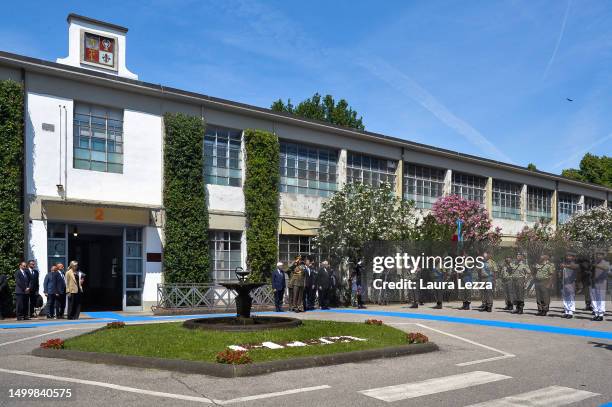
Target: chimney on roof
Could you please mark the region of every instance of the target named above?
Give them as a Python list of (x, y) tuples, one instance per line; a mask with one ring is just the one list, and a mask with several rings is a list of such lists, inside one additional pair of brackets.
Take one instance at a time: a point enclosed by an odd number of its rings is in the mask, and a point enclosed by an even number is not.
[(92, 70), (131, 79), (138, 79), (137, 75), (129, 71), (126, 66), (126, 36), (128, 29), (124, 27), (110, 23), (71, 13), (67, 19), (69, 27), (69, 50), (68, 57), (56, 59), (58, 63)]

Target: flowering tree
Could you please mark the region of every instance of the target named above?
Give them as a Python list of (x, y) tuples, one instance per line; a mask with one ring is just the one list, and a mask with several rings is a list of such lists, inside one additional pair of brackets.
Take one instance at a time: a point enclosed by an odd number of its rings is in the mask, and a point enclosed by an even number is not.
[(435, 219), (438, 223), (454, 229), (457, 224), (457, 220), (463, 221), (461, 231), (464, 239), (475, 241), (490, 239), (493, 241), (499, 239), (501, 229), (497, 228), (492, 230), (492, 224), (487, 211), (479, 202), (467, 200), (457, 195), (449, 195), (438, 199), (434, 204), (432, 208), (432, 213)]
[(325, 202), (319, 216), (320, 227), (318, 234), (314, 239), (315, 243), (333, 259), (338, 260), (346, 258), (357, 260), (363, 256), (363, 248), (368, 241), (410, 239), (416, 228), (417, 220), (416, 211), (412, 203), (403, 201), (398, 197), (394, 195), (391, 185), (383, 183), (379, 188), (359, 183), (348, 183), (339, 191), (334, 194), (329, 201)]
[(519, 249), (527, 255), (527, 259), (530, 264), (534, 264), (538, 262), (541, 254), (546, 252), (550, 255), (557, 254), (552, 257), (559, 258), (558, 251), (563, 254), (564, 250), (563, 240), (559, 236), (552, 226), (551, 222), (546, 220), (540, 220), (531, 227), (526, 226), (516, 235), (516, 242)]
[(568, 239), (572, 241), (585, 243), (608, 243), (612, 242), (612, 209), (602, 206), (594, 207), (584, 212), (574, 214), (565, 224), (561, 226), (561, 233)]

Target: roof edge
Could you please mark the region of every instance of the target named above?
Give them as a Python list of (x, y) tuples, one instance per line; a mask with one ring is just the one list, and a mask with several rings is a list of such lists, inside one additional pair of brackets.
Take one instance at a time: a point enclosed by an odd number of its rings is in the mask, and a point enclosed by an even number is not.
[(4, 60), (25, 69), (28, 66), (33, 66), (43, 70), (56, 71), (64, 71), (69, 74), (79, 75), (81, 80), (97, 80), (106, 81), (159, 94), (163, 97), (171, 97), (191, 101), (196, 100), (205, 105), (230, 110), (240, 110), (251, 115), (264, 115), (269, 120), (276, 120), (319, 129), (350, 137), (359, 137), (446, 157), (504, 169), (528, 175), (541, 177), (610, 193), (612, 189), (602, 185), (567, 178), (557, 174), (536, 170), (530, 170), (525, 167), (446, 149), (369, 131), (363, 131), (336, 125), (330, 123), (306, 118), (292, 114), (274, 111), (270, 109), (210, 96), (203, 94), (127, 78), (119, 77), (105, 73), (90, 70), (3, 51), (0, 50), (0, 63)]
[(97, 25), (104, 26), (120, 32), (126, 33), (128, 32), (128, 28), (118, 25), (89, 17), (80, 15), (74, 13), (70, 13), (67, 17), (67, 21), (70, 25), (71, 20), (79, 20)]

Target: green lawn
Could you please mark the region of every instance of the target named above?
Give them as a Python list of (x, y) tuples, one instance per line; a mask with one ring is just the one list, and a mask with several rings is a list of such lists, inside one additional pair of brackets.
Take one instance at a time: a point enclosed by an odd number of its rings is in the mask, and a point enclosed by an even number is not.
[(65, 349), (110, 353), (213, 362), (217, 353), (224, 350), (227, 346), (268, 341), (288, 341), (314, 339), (326, 336), (334, 336), (347, 335), (367, 339), (367, 341), (361, 341), (279, 349), (260, 349), (250, 350), (249, 354), (254, 362), (352, 351), (407, 344), (406, 333), (386, 325), (378, 326), (355, 323), (324, 321), (304, 321), (300, 328), (282, 329), (243, 333), (219, 332), (187, 329), (182, 327), (182, 323), (169, 323), (138, 325), (128, 325), (121, 329), (104, 329), (65, 340)]

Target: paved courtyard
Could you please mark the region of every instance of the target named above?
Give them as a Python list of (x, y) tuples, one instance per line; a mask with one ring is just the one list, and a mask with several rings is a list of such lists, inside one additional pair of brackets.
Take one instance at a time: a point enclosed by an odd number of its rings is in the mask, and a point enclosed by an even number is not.
[(403, 306), (371, 307), (366, 310), (342, 309), (298, 314), (303, 319), (331, 319), (341, 321), (362, 321), (368, 318), (377, 318), (408, 332), (422, 332), (441, 347), (439, 352), (421, 355), (275, 373), (261, 376), (230, 379), (35, 357), (29, 352), (48, 338), (66, 338), (87, 332), (113, 320), (124, 320), (127, 324), (182, 320), (189, 317), (157, 317), (141, 314), (107, 313), (89, 313), (88, 318), (78, 321), (48, 321), (43, 319), (18, 324), (13, 321), (0, 321), (0, 367), (0, 406), (65, 405), (66, 400), (27, 400), (10, 398), (10, 388), (69, 388), (73, 396), (69, 405), (105, 406), (112, 405), (183, 405), (306, 406), (516, 406), (601, 406), (612, 401), (612, 314), (603, 322), (591, 322), (589, 313), (580, 311), (572, 321), (558, 318), (560, 303), (554, 301), (550, 317), (535, 317), (534, 303), (527, 303), (527, 313), (519, 317), (500, 310), (490, 313), (457, 310), (458, 304), (453, 304), (442, 310), (434, 310), (427, 306), (414, 310)]

